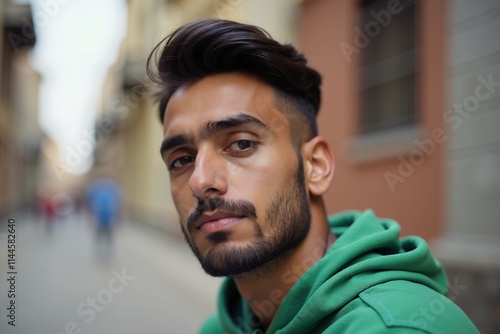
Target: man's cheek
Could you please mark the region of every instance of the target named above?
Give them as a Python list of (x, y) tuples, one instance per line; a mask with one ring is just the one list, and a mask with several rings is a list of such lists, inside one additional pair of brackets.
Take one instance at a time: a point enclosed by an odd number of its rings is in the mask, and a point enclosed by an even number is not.
[(186, 201), (179, 197), (174, 193), (172, 192), (171, 194), (174, 206), (177, 213), (178, 217), (181, 221), (182, 225), (186, 225), (187, 217), (189, 216), (190, 210), (189, 206)]
[(190, 207), (184, 202), (176, 203), (174, 202), (176, 209), (177, 212), (181, 221), (184, 226), (187, 224), (187, 219), (190, 213)]

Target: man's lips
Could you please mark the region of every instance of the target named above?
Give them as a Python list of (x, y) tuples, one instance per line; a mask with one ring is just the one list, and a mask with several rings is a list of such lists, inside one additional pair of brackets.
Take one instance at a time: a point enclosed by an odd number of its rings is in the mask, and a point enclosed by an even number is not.
[(227, 229), (240, 222), (244, 217), (240, 215), (232, 213), (220, 212), (217, 212), (209, 214), (202, 214), (195, 224), (195, 227), (199, 229), (205, 233), (212, 233), (220, 231)]

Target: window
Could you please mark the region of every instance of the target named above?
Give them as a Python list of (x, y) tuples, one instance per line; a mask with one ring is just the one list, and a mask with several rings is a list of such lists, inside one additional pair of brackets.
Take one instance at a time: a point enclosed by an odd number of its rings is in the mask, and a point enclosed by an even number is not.
[(358, 37), (365, 45), (361, 51), (361, 64), (359, 72), (361, 106), (360, 104), (359, 130), (361, 135), (370, 134), (412, 126), (418, 121), (418, 113), (416, 95), (416, 85), (418, 65), (417, 7), (419, 1), (403, 0), (378, 0), (363, 2), (361, 9), (361, 29)]

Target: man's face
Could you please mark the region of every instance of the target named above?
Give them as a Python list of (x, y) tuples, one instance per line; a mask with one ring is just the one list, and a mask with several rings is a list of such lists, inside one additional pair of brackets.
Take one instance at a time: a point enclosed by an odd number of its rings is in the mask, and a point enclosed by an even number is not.
[(309, 231), (310, 213), (307, 193), (305, 188), (302, 162), (290, 141), (288, 120), (276, 107), (274, 90), (268, 85), (247, 75), (233, 73), (208, 77), (179, 89), (172, 96), (167, 106), (164, 121), (164, 140), (162, 144), (162, 157), (169, 169), (172, 195), (186, 239), (205, 270), (213, 276), (236, 275), (259, 268), (299, 245)]

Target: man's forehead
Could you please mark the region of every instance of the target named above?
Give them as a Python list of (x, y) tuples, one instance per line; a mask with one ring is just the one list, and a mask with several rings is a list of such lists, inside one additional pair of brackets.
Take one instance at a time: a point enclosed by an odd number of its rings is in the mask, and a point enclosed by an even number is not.
[(287, 122), (283, 114), (276, 106), (274, 89), (265, 83), (248, 75), (236, 73), (211, 76), (181, 87), (174, 93), (166, 107), (164, 121), (164, 133), (189, 128), (193, 130), (200, 125), (221, 120), (241, 114), (247, 114), (258, 119), (263, 123), (270, 126)]
[(236, 106), (240, 105), (244, 105), (250, 101), (257, 102), (270, 99), (273, 92), (273, 88), (267, 84), (249, 75), (238, 73), (229, 73), (227, 74), (218, 74), (205, 77), (197, 81), (179, 87), (172, 95), (166, 107), (167, 112), (176, 109), (177, 104), (181, 103), (186, 105), (197, 106), (203, 104), (206, 108), (213, 105), (217, 106), (230, 103)]

